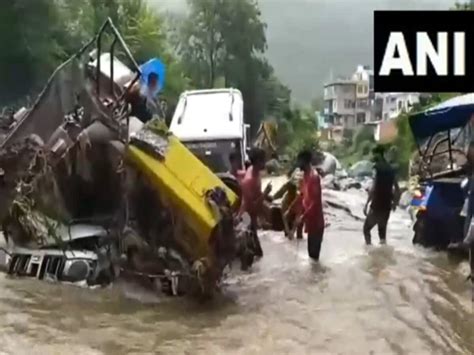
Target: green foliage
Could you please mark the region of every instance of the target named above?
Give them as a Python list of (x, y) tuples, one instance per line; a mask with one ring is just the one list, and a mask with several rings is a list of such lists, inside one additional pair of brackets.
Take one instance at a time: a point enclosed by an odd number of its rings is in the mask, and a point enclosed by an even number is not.
[(373, 128), (366, 126), (362, 126), (354, 132), (348, 134), (345, 132), (346, 139), (342, 145), (336, 146), (332, 149), (333, 154), (341, 160), (341, 162), (348, 166), (365, 159), (370, 155), (371, 151), (375, 145), (374, 134)]
[(390, 145), (392, 148), (396, 148), (397, 153), (395, 157), (392, 158), (392, 163), (395, 163), (398, 167), (399, 171), (399, 175), (404, 178), (408, 177), (409, 163), (411, 158), (416, 148), (416, 144), (413, 137), (409, 124), (409, 114), (403, 113), (397, 118), (397, 122), (398, 134), (396, 139), (394, 143)]
[(456, 2), (453, 9), (452, 7), (452, 10), (460, 11), (473, 10), (471, 5), (469, 1), (464, 2), (460, 1), (456, 1)]
[(182, 23), (176, 46), (183, 62), (186, 72), (196, 86), (202, 88), (208, 88), (216, 86), (235, 87), (242, 92), (245, 104), (244, 109), (247, 122), (251, 124), (251, 129), (254, 134), (261, 121), (268, 116), (281, 117), (290, 104), (290, 91), (277, 79), (271, 66), (262, 56), (266, 49), (265, 25), (261, 19), (261, 15), (257, 2), (250, 0), (188, 0), (189, 10), (189, 15)]
[(0, 88), (1, 105), (29, 93), (32, 87), (37, 85), (38, 81), (44, 80), (55, 66), (57, 58), (61, 51), (58, 45), (56, 36), (60, 22), (58, 12), (53, 1), (45, 0), (30, 1), (26, 0), (3, 1), (0, 13), (0, 42), (2, 46), (0, 53), (0, 77), (2, 81)]
[[(0, 51), (0, 76), (2, 80), (0, 87), (0, 105), (7, 105), (29, 93), (38, 92), (54, 69), (63, 61), (73, 54), (92, 38), (109, 16), (118, 28), (138, 63), (142, 63), (153, 57), (160, 57), (167, 66), (167, 82), (163, 94), (169, 103), (169, 107), (173, 108), (180, 93), (189, 86), (189, 80), (184, 74), (183, 67), (172, 53), (164, 21), (158, 13), (150, 9), (145, 0), (17, 0), (7, 1), (0, 12), (0, 41), (6, 50)], [(110, 43), (110, 38), (104, 37), (103, 48)], [(124, 55), (117, 53), (121, 60), (126, 60)]]
[[(90, 40), (108, 17), (112, 19), (139, 64), (153, 57), (160, 57), (167, 66), (167, 80), (163, 95), (168, 103), (169, 113), (174, 109), (180, 93), (189, 88), (226, 87), (235, 87), (241, 90), (244, 98), (244, 114), (254, 134), (263, 119), (274, 117), (282, 131), (281, 145), (294, 144), (294, 149), (314, 140), (315, 122), (311, 112), (291, 108), (291, 92), (278, 78), (273, 68), (264, 56), (267, 46), (265, 28), (257, 2), (253, 0), (188, 0), (190, 12), (184, 16), (164, 19), (159, 13), (150, 9), (147, 0), (17, 0), (5, 2), (0, 13), (0, 42), (5, 50), (0, 51), (0, 106), (7, 105), (30, 93), (37, 93), (55, 68)], [(105, 36), (103, 40), (103, 48), (108, 48), (112, 38)], [(126, 57), (118, 51), (116, 55), (128, 65)]]
[(279, 124), (279, 146), (283, 148), (283, 153), (293, 158), (303, 149), (317, 149), (319, 145), (314, 115), (310, 110), (304, 110), (298, 107), (286, 111), (285, 116)]

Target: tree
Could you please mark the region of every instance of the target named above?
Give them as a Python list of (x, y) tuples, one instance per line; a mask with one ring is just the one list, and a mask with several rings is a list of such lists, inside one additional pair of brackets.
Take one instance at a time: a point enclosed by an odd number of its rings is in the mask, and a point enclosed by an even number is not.
[(456, 1), (456, 2), (453, 9), (452, 7), (452, 10), (463, 11), (470, 10), (474, 10), (472, 7), (471, 2), (462, 2)]
[(228, 7), (228, 0), (188, 0), (188, 4), (190, 9), (190, 13), (187, 19), (183, 24), (179, 48), (178, 49), (188, 69), (190, 75), (198, 86), (207, 87), (213, 87), (218, 74), (218, 69), (222, 64), (224, 48), (224, 40), (222, 32), (222, 17), (223, 13)]
[(44, 80), (57, 63), (57, 59), (60, 49), (56, 40), (56, 35), (59, 25), (58, 13), (54, 2), (49, 0), (38, 0), (33, 2), (25, 0), (3, 1), (0, 13), (0, 42), (2, 46), (0, 53), (0, 76), (2, 81), (0, 90), (1, 104), (5, 104), (29, 93), (36, 87), (38, 83)]
[(251, 0), (188, 0), (190, 12), (181, 29), (181, 44), (177, 47), (189, 75), (197, 87), (216, 87), (218, 79), (223, 78), (225, 87), (235, 87), (242, 91), (245, 104), (244, 109), (247, 122), (251, 124), (252, 132), (255, 132), (262, 118), (274, 109), (278, 110), (286, 100), (286, 96), (277, 99), (275, 95), (287, 96), (288, 89), (284, 88), (273, 73), (273, 68), (262, 56), (266, 48), (265, 24), (261, 21), (261, 14), (256, 2)]
[[(172, 105), (181, 91), (187, 87), (188, 81), (184, 75), (181, 66), (172, 53), (164, 22), (159, 14), (149, 8), (145, 0), (17, 0), (5, 2), (0, 13), (0, 40), (5, 50), (0, 51), (0, 76), (2, 80), (0, 88), (1, 105), (6, 105), (29, 93), (38, 93), (53, 70), (63, 61), (72, 55), (92, 38), (109, 16), (121, 33), (138, 63), (142, 63), (151, 58), (159, 56), (167, 66), (168, 73), (165, 94)], [(115, 54), (130, 65), (117, 46)], [(103, 48), (107, 48), (111, 37), (103, 36)]]

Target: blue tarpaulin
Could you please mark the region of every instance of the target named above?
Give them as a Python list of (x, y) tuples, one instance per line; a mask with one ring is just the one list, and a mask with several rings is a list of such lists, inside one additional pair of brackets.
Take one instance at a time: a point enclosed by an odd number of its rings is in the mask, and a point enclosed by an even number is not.
[(467, 94), (452, 98), (423, 112), (414, 114), (409, 117), (409, 123), (415, 139), (420, 140), (427, 138), (441, 132), (445, 132), (452, 129), (460, 128), (466, 126), (474, 112), (474, 94)]
[(162, 61), (157, 58), (153, 58), (148, 61), (140, 66), (140, 68), (142, 75), (140, 79), (141, 83), (147, 85), (148, 83), (148, 78), (149, 74), (154, 73), (158, 75), (159, 79), (159, 88), (160, 92), (164, 87), (165, 83), (166, 67)]

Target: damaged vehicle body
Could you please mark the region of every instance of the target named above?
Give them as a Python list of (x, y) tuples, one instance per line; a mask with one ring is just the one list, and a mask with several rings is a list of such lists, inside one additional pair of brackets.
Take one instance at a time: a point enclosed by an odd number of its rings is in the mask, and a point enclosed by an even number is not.
[[(165, 293), (211, 295), (218, 286), (224, 271), (239, 255), (242, 260), (252, 260), (248, 223), (235, 216), (233, 207), (237, 200), (234, 193), (175, 137), (167, 131), (164, 121), (157, 118), (145, 123), (130, 114), (133, 108), (127, 96), (140, 79), (143, 67), (138, 66), (112, 21), (108, 19), (93, 40), (54, 72), (35, 104), (0, 144), (0, 169), (5, 172), (0, 187), (0, 218), (5, 239), (9, 274), (93, 285), (107, 285), (121, 275), (148, 279), (154, 286), (156, 279)], [(129, 71), (114, 55), (122, 57), (133, 68)], [(102, 53), (106, 39), (111, 43), (107, 53)], [(96, 46), (93, 57), (89, 55), (92, 46)], [(104, 38), (107, 31), (111, 36)]]
[(468, 189), (467, 182), (471, 174), (466, 153), (466, 148), (471, 138), (471, 130), (468, 124), (474, 108), (474, 103), (464, 103), (462, 95), (432, 108), (424, 112), (409, 116), (410, 127), (419, 148), (416, 176), (418, 181), (418, 187), (415, 191), (411, 204), (416, 211), (413, 243), (428, 247), (433, 247), (437, 249), (447, 249), (454, 252), (467, 253), (463, 244), (467, 220), (463, 208), (467, 197)]

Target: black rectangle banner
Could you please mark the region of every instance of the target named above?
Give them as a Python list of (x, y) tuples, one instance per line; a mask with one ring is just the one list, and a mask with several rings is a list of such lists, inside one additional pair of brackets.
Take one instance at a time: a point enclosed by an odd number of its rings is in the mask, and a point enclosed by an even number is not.
[(374, 85), (375, 91), (382, 92), (474, 92), (474, 11), (374, 11)]

